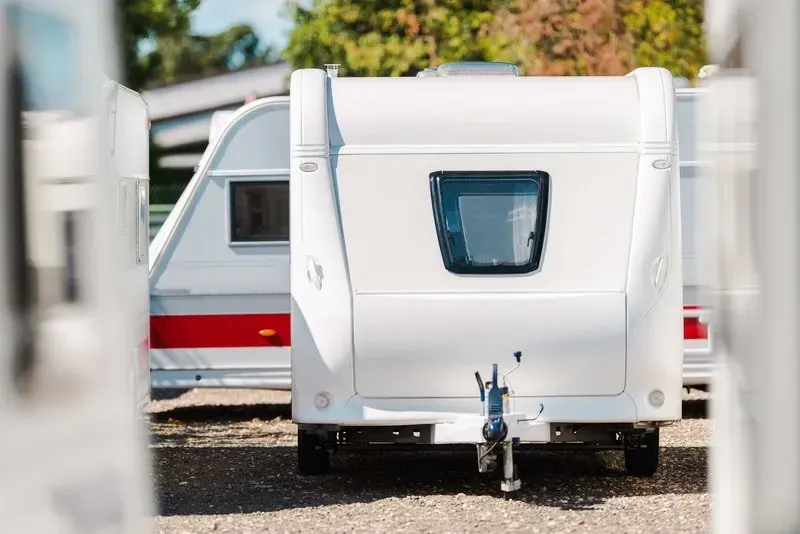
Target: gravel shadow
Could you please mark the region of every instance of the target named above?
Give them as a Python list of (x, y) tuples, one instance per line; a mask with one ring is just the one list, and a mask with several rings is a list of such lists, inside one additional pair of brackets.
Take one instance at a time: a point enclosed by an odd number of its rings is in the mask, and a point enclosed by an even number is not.
[(175, 399), (179, 397), (189, 391), (191, 390), (187, 388), (152, 388), (150, 395), (151, 400), (155, 401), (162, 400), (168, 400)]
[(158, 423), (172, 422), (193, 423), (199, 422), (208, 423), (219, 423), (248, 421), (254, 419), (268, 420), (278, 418), (291, 419), (291, 405), (285, 404), (257, 404), (255, 405), (200, 405), (179, 407), (166, 411), (147, 414), (151, 422)]
[[(246, 405), (242, 406), (189, 406), (149, 415), (152, 421), (171, 430), (154, 432), (152, 450), (160, 516), (252, 513), (355, 503), (365, 503), (394, 498), (420, 498), (439, 495), (489, 495), (502, 500), (497, 474), (478, 474), (474, 452), (421, 452), (416, 454), (401, 452), (357, 451), (334, 456), (332, 473), (322, 477), (305, 477), (297, 474), (294, 438), (286, 432), (295, 427), (289, 424), (254, 426), (261, 432), (257, 438), (249, 431), (240, 435), (242, 422), (290, 417), (289, 405)], [(569, 510), (589, 510), (599, 507), (611, 498), (676, 494), (707, 494), (707, 447), (672, 447), (662, 447), (659, 472), (649, 480), (625, 476), (621, 452), (582, 453), (570, 452), (520, 452), (516, 456), (523, 485), (516, 500), (534, 505)], [(707, 417), (706, 400), (689, 400), (684, 405), (684, 419)], [(232, 446), (219, 446), (218, 435)], [(269, 438), (274, 431), (277, 439)]]
[[(382, 499), (456, 494), (501, 496), (497, 476), (478, 474), (474, 454), (462, 453), (383, 454), (373, 453), (335, 457), (333, 471), (324, 477), (306, 477), (295, 474), (295, 447), (265, 447), (169, 447), (154, 449), (155, 475), (160, 515), (195, 515), (267, 512), (285, 509), (372, 502)], [(621, 453), (572, 454), (568, 453), (522, 453), (517, 456), (523, 484), (517, 499), (533, 504), (571, 510), (593, 509), (613, 497), (677, 494), (703, 494), (707, 492), (707, 449), (703, 447), (666, 447), (661, 449), (661, 468), (654, 478), (640, 479), (625, 476), (621, 464)]]

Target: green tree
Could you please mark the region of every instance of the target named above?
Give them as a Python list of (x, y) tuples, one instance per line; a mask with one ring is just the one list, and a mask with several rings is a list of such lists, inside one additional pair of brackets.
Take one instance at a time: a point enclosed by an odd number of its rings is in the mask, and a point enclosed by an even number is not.
[(625, 2), (626, 13), (624, 18), (628, 31), (635, 41), (635, 58), (637, 66), (660, 66), (668, 69), (676, 76), (683, 76), (694, 81), (699, 70), (707, 61), (705, 36), (703, 30), (703, 0), (629, 0)]
[(124, 84), (139, 91), (151, 81), (158, 66), (154, 61), (158, 56), (140, 54), (140, 47), (143, 41), (152, 41), (169, 36), (185, 35), (189, 32), (191, 15), (199, 5), (201, 0), (116, 0), (119, 21), (121, 56)]
[(295, 25), (290, 34), (285, 56), (295, 68), (320, 67), (326, 63), (340, 63), (342, 75), (369, 76), (395, 76), (412, 75), (426, 67), (449, 61), (464, 60), (489, 60), (489, 33), (495, 14), (508, 0), (315, 0), (309, 9), (290, 0), (288, 6)]
[(244, 24), (231, 27), (221, 33), (213, 35), (169, 34), (156, 40), (155, 50), (149, 54), (148, 63), (153, 66), (151, 85), (170, 84), (186, 79), (204, 77), (227, 71), (272, 63), (274, 54), (271, 47), (263, 46), (259, 38), (251, 26)]
[(413, 74), (425, 67), (447, 61), (466, 60), (498, 60), (516, 63), (525, 74), (566, 75), (606, 75), (623, 74), (638, 66), (663, 66), (677, 75), (693, 79), (706, 60), (705, 43), (702, 28), (703, 0), (412, 0), (316, 0), (308, 10), (290, 2), (291, 15), (295, 23), (285, 55), (295, 67), (321, 66), (325, 63), (340, 63), (343, 75), (394, 76)]
[[(145, 42), (153, 43), (158, 39), (168, 35), (186, 35), (190, 28), (190, 17), (202, 0), (116, 0), (116, 12), (118, 19), (118, 41), (120, 48), (121, 72), (121, 82), (138, 92), (150, 85), (158, 68), (157, 56), (141, 53), (141, 45)], [(161, 150), (150, 137), (151, 200), (163, 178), (158, 165)]]

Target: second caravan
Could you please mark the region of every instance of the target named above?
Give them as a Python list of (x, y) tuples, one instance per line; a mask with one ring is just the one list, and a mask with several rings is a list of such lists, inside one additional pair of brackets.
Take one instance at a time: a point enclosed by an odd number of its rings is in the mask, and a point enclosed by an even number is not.
[[(215, 112), (209, 134), (209, 144), (194, 175), (150, 247), (151, 321), (153, 332), (151, 363), (154, 388), (218, 387), (243, 387), (290, 388), (289, 333), (288, 164), (289, 98), (269, 96), (234, 110)], [(708, 385), (713, 367), (706, 311), (698, 305), (697, 252), (693, 233), (695, 224), (693, 211), (700, 166), (695, 155), (696, 105), (704, 89), (676, 87), (676, 109), (679, 128), (684, 280), (684, 385), (694, 387)], [(247, 242), (232, 237), (230, 224), (234, 220), (250, 219), (265, 228), (273, 227), (270, 235)], [(251, 189), (246, 201), (239, 181), (250, 181)]]
[(274, 97), (255, 101), (234, 112), (213, 135), (193, 177), (150, 245), (151, 335), (150, 361), (153, 387), (255, 387), (285, 389), (290, 388), (290, 347), (288, 134), (289, 122), (288, 97)]

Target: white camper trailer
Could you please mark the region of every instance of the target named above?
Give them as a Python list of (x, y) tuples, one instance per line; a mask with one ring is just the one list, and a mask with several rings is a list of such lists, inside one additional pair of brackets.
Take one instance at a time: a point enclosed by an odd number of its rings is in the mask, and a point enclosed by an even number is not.
[(0, 442), (0, 532), (142, 532), (144, 516), (150, 511), (145, 483), (148, 469), (145, 444), (137, 432), (130, 380), (132, 334), (123, 267), (118, 261), (124, 246), (116, 235), (116, 181), (108, 179), (110, 171), (103, 144), (107, 135), (101, 87), (101, 71), (113, 70), (112, 9), (111, 1), (0, 0), (0, 35), (4, 41), (0, 72), (0, 159), (4, 178), (0, 183), (0, 246), (3, 250), (0, 274), (0, 419), (4, 438)]
[[(121, 263), (123, 302), (119, 305), (126, 324), (124, 340), (128, 348), (125, 360), (131, 372), (132, 396), (136, 409), (142, 409), (149, 400), (150, 382), (148, 359), (149, 347), (149, 298), (147, 270), (148, 225), (147, 196), (149, 172), (147, 114), (144, 104), (139, 95), (109, 80), (105, 86), (106, 116), (109, 120), (105, 147), (111, 152), (107, 162), (110, 172), (105, 178), (118, 192), (114, 213), (117, 233), (115, 237)], [(81, 260), (64, 255), (63, 242), (73, 239), (83, 223), (81, 211), (74, 206), (79, 190), (53, 187), (74, 174), (86, 173), (87, 155), (98, 151), (95, 133), (97, 126), (93, 120), (75, 120), (61, 113), (33, 111), (24, 113), (26, 136), (25, 147), (29, 170), (29, 195), (26, 199), (29, 210), (38, 216), (30, 218), (31, 257), (38, 270), (37, 291), (44, 307), (63, 300), (77, 299), (81, 289), (74, 284), (62, 285), (64, 273), (76, 268), (69, 262)], [(48, 367), (51, 372), (60, 373), (59, 365), (75, 365), (65, 356)]]
[[(103, 91), (105, 116), (108, 120), (107, 136), (103, 145), (110, 169), (107, 179), (117, 190), (116, 216), (117, 244), (121, 247), (120, 256), (123, 272), (122, 286), (126, 302), (123, 308), (130, 335), (126, 337), (129, 348), (127, 361), (131, 366), (134, 402), (139, 410), (149, 401), (150, 382), (149, 365), (149, 297), (147, 256), (149, 243), (148, 235), (149, 145), (149, 121), (146, 104), (139, 94), (111, 80), (106, 80)], [(54, 201), (69, 204), (68, 196), (49, 197), (47, 192), (53, 190), (43, 185), (70, 172), (69, 161), (79, 163), (89, 150), (93, 150), (88, 133), (95, 127), (92, 122), (63, 120), (63, 113), (34, 111), (25, 113), (25, 125), (32, 137), (26, 144), (36, 181), (32, 185), (34, 191), (43, 191), (28, 198), (31, 208), (42, 215), (32, 221), (36, 225), (32, 230), (38, 236), (32, 243), (34, 256), (47, 274), (40, 282), (45, 295), (55, 286), (64, 266), (59, 243), (65, 237), (60, 230), (59, 210), (45, 211), (42, 205), (55, 206)]]
[[(417, 78), (330, 78), (320, 69), (294, 71), (291, 81), (291, 183), (292, 415), (298, 426), (298, 464), (303, 473), (323, 473), (329, 468), (329, 450), (358, 443), (479, 444), (480, 470), (491, 470), (492, 449), (503, 449), (504, 492), (519, 488), (510, 451), (512, 443), (582, 443), (625, 450), (626, 466), (630, 474), (653, 475), (658, 463), (659, 427), (682, 418), (682, 291), (680, 191), (673, 78), (667, 70), (645, 67), (623, 77), (433, 76)], [(492, 385), (486, 393), (478, 375), (494, 365)], [(516, 361), (513, 387), (502, 376)]]
[(117, 236), (123, 249), (122, 256), (124, 278), (123, 283), (128, 303), (124, 309), (130, 314), (126, 321), (134, 334), (130, 346), (131, 362), (135, 362), (134, 381), (136, 403), (140, 409), (148, 402), (150, 389), (149, 350), (149, 281), (148, 274), (149, 220), (149, 138), (150, 123), (147, 106), (140, 94), (116, 82), (108, 80), (105, 86), (106, 111), (109, 122), (107, 143), (113, 173), (108, 177), (117, 185)]
[(676, 87), (676, 108), (680, 143), (681, 209), (682, 222), (684, 325), (684, 360), (683, 377), (684, 385), (690, 387), (706, 387), (710, 384), (715, 364), (711, 332), (708, 326), (710, 313), (707, 307), (701, 305), (701, 271), (699, 264), (701, 253), (697, 232), (698, 217), (697, 213), (701, 172), (704, 165), (699, 155), (697, 135), (699, 119), (699, 107), (706, 89), (702, 87)]
[(287, 97), (271, 97), (254, 101), (236, 110), (207, 148), (193, 177), (150, 245), (151, 343), (150, 361), (153, 388), (212, 387), (262, 387), (287, 390), (290, 386), (289, 211), (288, 156), (289, 111)]

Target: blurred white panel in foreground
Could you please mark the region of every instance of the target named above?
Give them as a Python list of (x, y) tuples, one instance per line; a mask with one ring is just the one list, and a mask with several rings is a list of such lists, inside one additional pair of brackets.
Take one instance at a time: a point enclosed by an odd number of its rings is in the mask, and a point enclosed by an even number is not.
[(135, 361), (129, 349), (135, 338), (122, 269), (126, 242), (118, 238), (117, 188), (107, 151), (103, 95), (103, 74), (116, 77), (110, 0), (0, 0), (0, 37), (4, 39), (0, 93), (0, 162), (3, 172), (0, 191), (0, 369), (0, 532), (143, 532), (146, 528), (145, 518), (151, 511), (146, 443), (136, 415), (133, 387)]
[(703, 208), (707, 211), (706, 238), (711, 253), (706, 260), (714, 306), (714, 326), (721, 365), (714, 386), (712, 410), (715, 421), (714, 444), (711, 459), (714, 531), (727, 534), (754, 532), (800, 532), (800, 464), (795, 449), (800, 438), (798, 385), (800, 381), (800, 341), (798, 326), (800, 319), (800, 228), (800, 167), (797, 148), (800, 141), (800, 89), (797, 22), (800, 18), (800, 3), (786, 0), (707, 0), (707, 25), (713, 58), (722, 67), (710, 82), (706, 108), (704, 149), (709, 152), (712, 163), (705, 183), (707, 195)]

